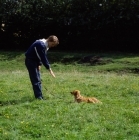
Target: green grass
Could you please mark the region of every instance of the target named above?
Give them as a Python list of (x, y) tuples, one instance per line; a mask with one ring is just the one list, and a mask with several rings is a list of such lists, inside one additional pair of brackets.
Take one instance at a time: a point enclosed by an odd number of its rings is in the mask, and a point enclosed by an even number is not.
[[(50, 52), (48, 54), (49, 59), (52, 63), (52, 68), (56, 75), (54, 79), (43, 66), (41, 71), (42, 75), (43, 92), (44, 96), (47, 100), (43, 101), (39, 101), (34, 99), (32, 88), (29, 79), (27, 71), (24, 65), (24, 56), (23, 52), (0, 52), (0, 129), (0, 139), (3, 140), (139, 140), (139, 77), (138, 73), (139, 61), (139, 56), (134, 54), (96, 54), (99, 55), (103, 55), (105, 59), (111, 59), (112, 63), (101, 65), (80, 64), (78, 62), (83, 56), (89, 53), (80, 53)], [(103, 102), (103, 104), (74, 103), (74, 99), (70, 92), (75, 89), (79, 89), (84, 96), (94, 96)]]

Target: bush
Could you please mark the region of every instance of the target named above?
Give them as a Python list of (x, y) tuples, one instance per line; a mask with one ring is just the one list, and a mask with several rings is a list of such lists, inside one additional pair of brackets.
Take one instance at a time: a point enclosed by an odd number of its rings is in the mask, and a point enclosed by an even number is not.
[(139, 29), (138, 25), (139, 19), (139, 1), (131, 1), (133, 0), (123, 2), (111, 1), (112, 2), (99, 0), (100, 1), (90, 0), (56, 0), (32, 0), (12, 1), (2, 0), (0, 3), (1, 4), (0, 11), (0, 22), (1, 26), (0, 35), (1, 40), (0, 43), (3, 47), (1, 48), (14, 49), (20, 46), (21, 49), (26, 49), (31, 42), (39, 38), (47, 37), (52, 34), (57, 35), (60, 41), (59, 49), (74, 50), (86, 49), (91, 50), (125, 50), (125, 48), (129, 47), (129, 51), (134, 50), (138, 50), (138, 45), (139, 35), (138, 31)]

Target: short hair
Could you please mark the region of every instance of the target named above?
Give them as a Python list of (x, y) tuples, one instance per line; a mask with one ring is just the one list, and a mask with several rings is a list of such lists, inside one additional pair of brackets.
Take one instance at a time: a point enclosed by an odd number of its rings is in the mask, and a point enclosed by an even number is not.
[(58, 45), (59, 44), (59, 40), (58, 39), (55, 35), (52, 35), (47, 38), (49, 40), (47, 41), (54, 42)]

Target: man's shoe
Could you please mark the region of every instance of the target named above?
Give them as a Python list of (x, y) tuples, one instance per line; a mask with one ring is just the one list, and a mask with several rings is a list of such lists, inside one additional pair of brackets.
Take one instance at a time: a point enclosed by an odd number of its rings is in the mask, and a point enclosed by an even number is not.
[(43, 100), (43, 97), (38, 97), (35, 99), (42, 100)]

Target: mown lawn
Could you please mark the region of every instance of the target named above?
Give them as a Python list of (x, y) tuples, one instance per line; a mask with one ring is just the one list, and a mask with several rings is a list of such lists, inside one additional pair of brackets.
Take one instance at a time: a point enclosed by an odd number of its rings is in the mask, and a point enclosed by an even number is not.
[[(0, 96), (1, 94), (0, 103), (0, 139), (3, 140), (139, 140), (139, 77), (138, 73), (139, 65), (139, 56), (135, 54), (108, 53), (100, 54), (98, 53), (93, 55), (100, 55), (105, 60), (112, 60), (108, 63), (102, 64), (79, 63), (81, 58), (88, 53), (49, 52), (48, 57), (51, 63), (52, 68), (56, 75), (54, 79), (43, 66), (41, 71), (42, 75), (43, 93), (46, 100), (40, 101), (34, 99), (32, 88), (29, 80), (27, 71), (24, 65), (24, 52), (8, 52), (0, 51)], [(84, 96), (94, 96), (103, 102), (101, 104), (74, 103), (74, 99), (70, 92), (75, 89), (79, 89)]]

